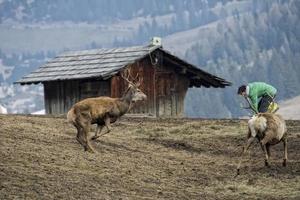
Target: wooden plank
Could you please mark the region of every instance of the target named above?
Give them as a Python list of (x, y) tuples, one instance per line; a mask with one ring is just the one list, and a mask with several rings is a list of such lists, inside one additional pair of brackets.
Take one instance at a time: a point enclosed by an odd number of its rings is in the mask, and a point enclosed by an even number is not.
[[(210, 74), (206, 72), (201, 73), (196, 69), (193, 68), (189, 66), (186, 66), (186, 71), (190, 71), (193, 75), (194, 77), (195, 75), (199, 77), (199, 82), (200, 82), (206, 87), (211, 87), (209, 86), (218, 87), (222, 86), (222, 83), (217, 78)], [(181, 65), (170, 58), (169, 57), (165, 57), (164, 62), (165, 60), (164, 64), (168, 65), (167, 62), (171, 63), (171, 65), (176, 66), (176, 68), (180, 69), (181, 71), (182, 67)], [(204, 81), (201, 81), (202, 80)]]
[(164, 104), (165, 106), (164, 98), (162, 97), (158, 97), (158, 107), (157, 105), (158, 111), (158, 117), (160, 117), (164, 116), (165, 111)]
[(57, 88), (55, 82), (50, 82), (49, 85), (49, 93), (50, 109), (50, 114), (56, 114), (57, 108), (56, 110), (57, 104), (56, 100), (57, 98), (57, 91), (58, 93)]
[(53, 115), (54, 114), (59, 114), (60, 112), (60, 103), (59, 99), (60, 95), (60, 89), (59, 84), (58, 82), (54, 82), (55, 86), (55, 90), (54, 92), (55, 94), (53, 99), (55, 103), (54, 102), (55, 108)]
[(77, 81), (65, 81), (64, 84), (64, 91), (65, 95), (64, 99), (65, 103), (64, 108), (64, 112), (67, 113), (72, 106), (76, 103), (78, 98), (76, 96), (76, 92), (78, 89), (77, 84), (78, 86)]
[(44, 92), (44, 100), (45, 112), (46, 114), (50, 114), (51, 110), (50, 112), (50, 108), (49, 93), (49, 86), (47, 82), (45, 82), (44, 84), (43, 82)]
[(171, 96), (167, 96), (167, 98), (165, 100), (165, 111), (164, 115), (166, 116), (170, 116), (171, 118), (172, 114), (172, 110), (171, 112), (172, 108), (172, 103)]
[(65, 101), (66, 103), (65, 98), (65, 86), (64, 81), (59, 81), (59, 85), (60, 95), (58, 101), (59, 99), (59, 114), (61, 114), (65, 113)]
[(177, 99), (176, 98), (177, 94), (174, 92), (171, 96), (171, 116), (173, 117), (177, 117)]

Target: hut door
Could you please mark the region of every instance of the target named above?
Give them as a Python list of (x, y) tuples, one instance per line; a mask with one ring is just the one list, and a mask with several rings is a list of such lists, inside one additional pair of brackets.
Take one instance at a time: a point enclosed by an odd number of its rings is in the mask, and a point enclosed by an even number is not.
[(177, 109), (177, 98), (175, 86), (175, 77), (173, 73), (169, 72), (157, 72), (156, 75), (155, 80), (156, 84), (156, 114), (158, 117), (165, 116), (171, 116), (176, 117), (177, 113), (176, 111)]

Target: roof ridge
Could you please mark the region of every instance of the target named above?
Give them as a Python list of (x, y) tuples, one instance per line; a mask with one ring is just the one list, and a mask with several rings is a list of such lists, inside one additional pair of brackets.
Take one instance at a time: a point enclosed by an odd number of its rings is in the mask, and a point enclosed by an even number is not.
[[(110, 48), (105, 48), (93, 49), (83, 50), (67, 51), (55, 57), (55, 58), (64, 57), (68, 57), (84, 55), (98, 55), (100, 51), (102, 51), (104, 52), (100, 54), (110, 54), (118, 52), (119, 54), (118, 50), (122, 52), (123, 49), (124, 52), (142, 51), (152, 51), (156, 49), (162, 47), (160, 46), (152, 46), (148, 45), (144, 46), (140, 45), (141, 46), (118, 47)], [(90, 52), (96, 52), (94, 53), (88, 53)], [(126, 50), (127, 48), (127, 51)]]

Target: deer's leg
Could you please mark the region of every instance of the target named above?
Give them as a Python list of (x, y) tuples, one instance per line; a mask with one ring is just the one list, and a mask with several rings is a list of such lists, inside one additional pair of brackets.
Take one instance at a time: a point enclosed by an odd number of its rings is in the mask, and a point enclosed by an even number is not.
[(261, 142), (261, 146), (265, 154), (265, 166), (269, 166), (269, 161), (268, 163), (269, 157), (268, 149), (267, 145), (263, 145)]
[(101, 136), (99, 135), (98, 137), (98, 134), (100, 134), (103, 128), (105, 126), (103, 125), (97, 125), (97, 126), (95, 134), (91, 139), (94, 140), (98, 138), (99, 137)]
[(281, 164), (285, 167), (286, 167), (287, 161), (287, 153), (288, 155), (287, 148), (287, 138), (285, 138), (287, 137), (283, 138), (284, 150), (284, 157), (283, 164)]
[(82, 145), (84, 145), (84, 143), (82, 135), (82, 129), (80, 128), (77, 129), (77, 133), (76, 140)]
[(255, 138), (253, 137), (249, 137), (251, 138), (248, 138), (246, 145), (244, 147), (241, 155), (240, 158), (237, 168), (237, 175), (239, 175), (240, 168), (242, 160), (242, 159), (244, 155), (247, 151), (250, 146), (254, 140)]
[(262, 146), (263, 150), (265, 154), (265, 166), (268, 166), (269, 165), (268, 161), (270, 156), (270, 145), (267, 143), (270, 142), (273, 138), (273, 136), (271, 131), (266, 131), (265, 134), (265, 136), (260, 142)]
[(83, 146), (86, 151), (87, 149), (87, 144), (88, 140), (87, 135), (88, 137), (88, 132), (86, 131), (89, 131), (88, 123), (87, 123), (88, 121), (83, 118), (82, 117), (80, 121), (79, 119), (77, 126), (76, 126), (78, 131), (77, 138), (76, 138), (79, 143)]
[(91, 124), (88, 120), (85, 124), (84, 131), (85, 140), (86, 140), (85, 150), (90, 152), (94, 153), (95, 151), (91, 145), (89, 140), (88, 138), (88, 134), (90, 130), (90, 126)]
[(265, 145), (273, 139), (273, 133), (270, 131), (266, 131), (265, 134), (264, 138), (259, 142), (263, 145)]
[[(111, 131), (111, 128), (110, 119), (111, 118), (107, 117), (103, 120), (105, 121), (105, 126), (107, 130), (105, 130), (107, 131), (101, 134), (96, 136), (96, 135), (91, 139), (94, 140), (100, 137), (105, 135)], [(101, 130), (102, 130), (104, 126), (101, 126)]]
[(270, 157), (271, 156), (270, 147), (271, 145), (270, 144), (266, 144), (266, 148), (268, 156)]
[(82, 146), (86, 146), (85, 145), (84, 137), (83, 128), (77, 124), (74, 124), (77, 130), (77, 134), (76, 139)]
[[(270, 147), (271, 145), (270, 144), (266, 144), (266, 148), (268, 156), (270, 157), (271, 156)], [(264, 151), (264, 147), (260, 142), (262, 150), (263, 151)]]
[(106, 117), (105, 120), (105, 126), (107, 130), (107, 131), (103, 133), (100, 135), (99, 136), (99, 137), (104, 135), (110, 132), (111, 130), (110, 118), (108, 117)]
[(106, 132), (105, 132), (101, 134), (100, 133), (101, 132), (100, 130), (99, 135), (98, 136), (94, 136), (92, 139), (94, 140), (102, 136), (103, 136), (111, 131), (110, 118), (108, 117), (104, 120), (105, 122), (105, 124), (106, 125), (102, 126), (101, 125), (101, 130), (105, 127), (103, 126), (107, 127), (105, 128), (107, 129)]

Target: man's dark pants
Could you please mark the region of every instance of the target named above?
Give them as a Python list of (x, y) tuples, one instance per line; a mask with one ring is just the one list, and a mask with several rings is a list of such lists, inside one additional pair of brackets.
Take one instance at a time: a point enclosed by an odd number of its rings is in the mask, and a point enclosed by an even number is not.
[(270, 104), (273, 100), (271, 96), (267, 95), (263, 95), (265, 96), (262, 96), (261, 100), (259, 101), (258, 108), (259, 113), (262, 113), (267, 112), (268, 108)]

